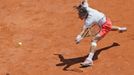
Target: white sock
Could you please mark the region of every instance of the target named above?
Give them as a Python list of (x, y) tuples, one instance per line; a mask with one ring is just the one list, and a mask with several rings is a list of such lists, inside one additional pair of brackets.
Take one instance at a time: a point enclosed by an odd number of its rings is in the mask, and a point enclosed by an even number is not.
[(121, 30), (123, 28), (119, 27), (118, 30)]
[(94, 55), (94, 53), (89, 53), (88, 58), (87, 56), (87, 60), (92, 60), (92, 59)]

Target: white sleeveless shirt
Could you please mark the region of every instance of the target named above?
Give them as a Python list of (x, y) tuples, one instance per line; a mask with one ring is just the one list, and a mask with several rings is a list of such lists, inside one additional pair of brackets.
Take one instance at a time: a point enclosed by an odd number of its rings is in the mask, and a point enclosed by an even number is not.
[(87, 28), (94, 24), (100, 25), (101, 26), (106, 22), (106, 18), (104, 14), (103, 13), (99, 11), (89, 7), (87, 2), (86, 2), (81, 6), (85, 7), (88, 12), (88, 16), (85, 20), (84, 24), (84, 28)]

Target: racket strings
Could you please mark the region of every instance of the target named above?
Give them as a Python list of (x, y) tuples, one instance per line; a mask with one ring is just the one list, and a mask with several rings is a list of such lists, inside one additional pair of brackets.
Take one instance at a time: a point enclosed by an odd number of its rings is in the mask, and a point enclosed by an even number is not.
[(96, 36), (100, 31), (100, 26), (96, 25), (91, 26), (93, 27), (88, 28), (88, 34), (86, 35), (87, 37), (92, 36)]

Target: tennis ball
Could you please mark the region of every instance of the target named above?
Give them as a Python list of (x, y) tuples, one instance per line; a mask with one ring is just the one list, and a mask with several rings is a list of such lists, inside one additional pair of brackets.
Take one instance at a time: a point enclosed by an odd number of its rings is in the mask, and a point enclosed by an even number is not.
[(21, 47), (22, 43), (23, 42), (18, 42), (18, 46), (19, 44)]

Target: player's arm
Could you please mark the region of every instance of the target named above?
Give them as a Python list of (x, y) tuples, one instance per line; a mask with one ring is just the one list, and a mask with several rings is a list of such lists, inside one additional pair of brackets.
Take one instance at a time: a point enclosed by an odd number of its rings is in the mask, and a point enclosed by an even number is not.
[(89, 0), (83, 0), (82, 3), (82, 4), (84, 7), (88, 7), (89, 6), (88, 1)]
[(84, 25), (82, 29), (82, 30), (79, 35), (83, 37), (83, 34), (89, 29)]
[(87, 3), (88, 1), (89, 0), (84, 0), (81, 2), (83, 2)]
[(86, 32), (88, 28), (83, 27), (81, 32), (79, 33), (81, 34), (78, 34), (75, 40), (77, 45), (79, 42), (80, 44), (80, 42), (84, 37), (83, 36), (85, 32)]
[(87, 18), (81, 32), (80, 31), (80, 35), (79, 33), (76, 38), (76, 42), (77, 44), (81, 42), (80, 41), (85, 37), (82, 36), (86, 33), (84, 32), (87, 32), (88, 28), (90, 28), (93, 22), (91, 21), (93, 20), (89, 20)]
[(90, 12), (90, 7), (88, 3), (88, 0), (83, 0), (81, 5), (86, 8), (87, 11)]

